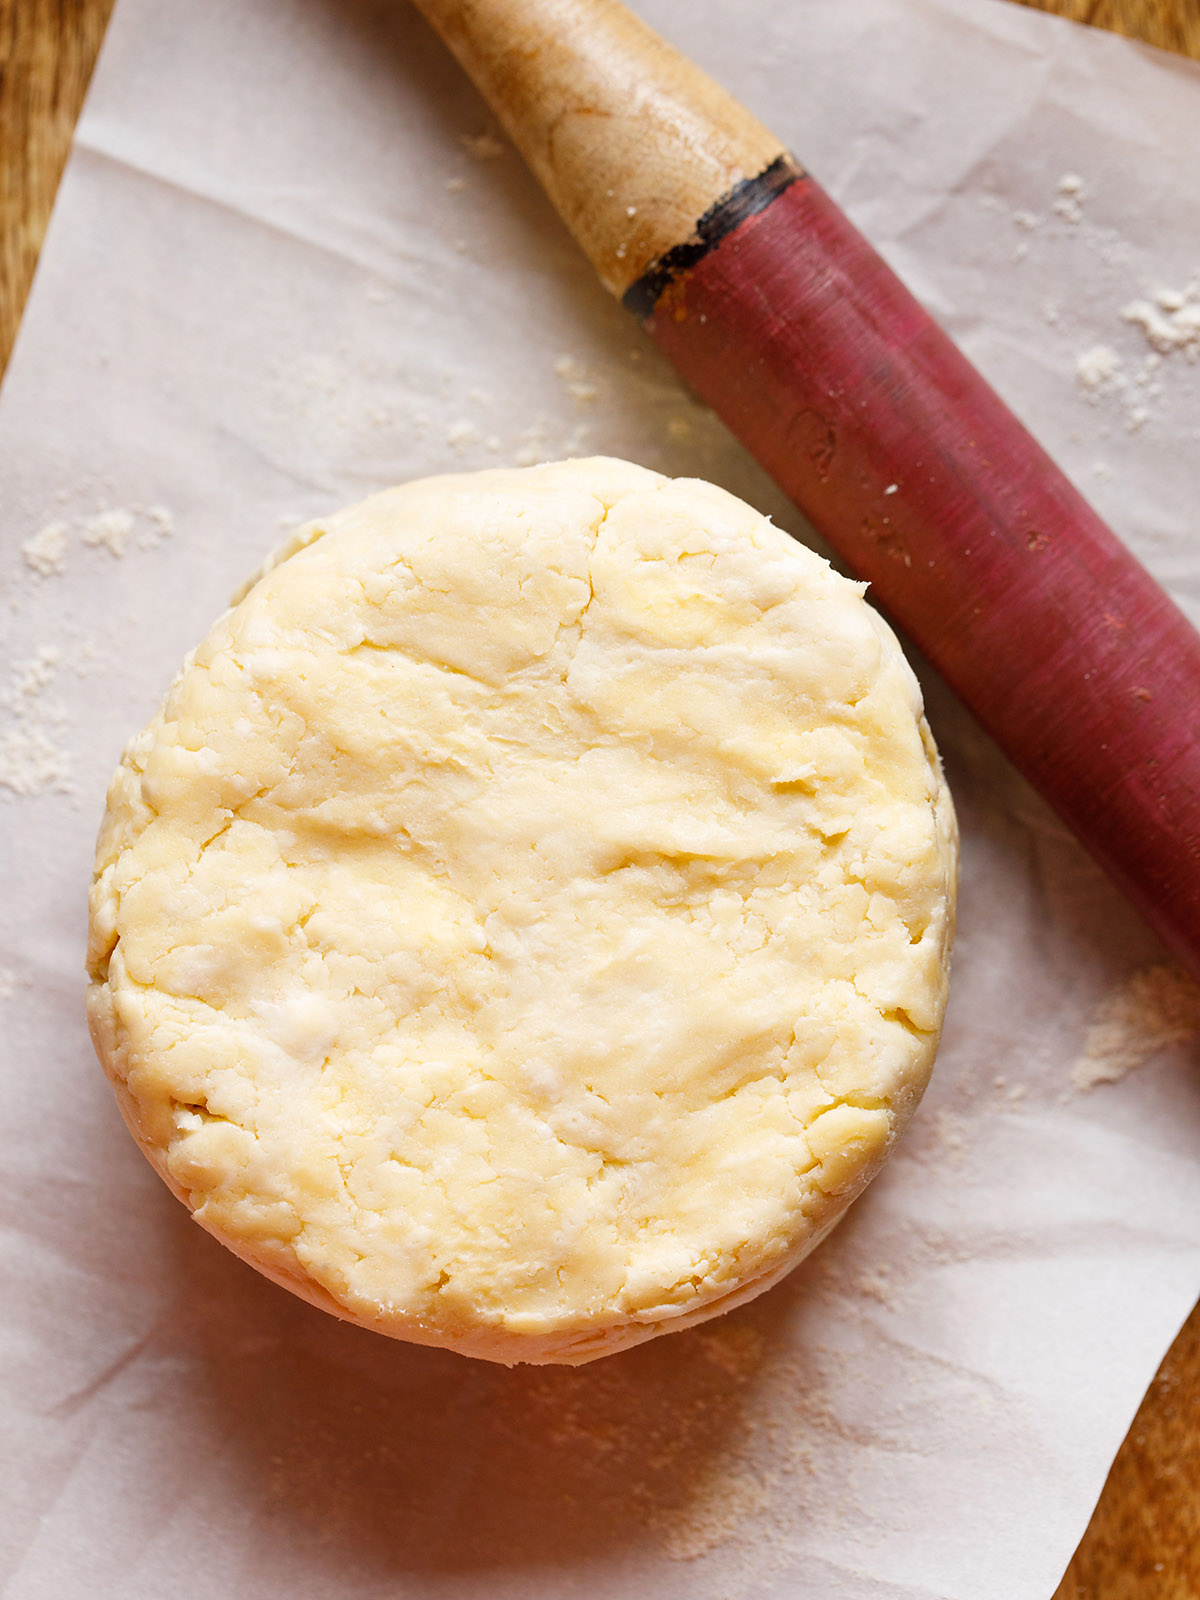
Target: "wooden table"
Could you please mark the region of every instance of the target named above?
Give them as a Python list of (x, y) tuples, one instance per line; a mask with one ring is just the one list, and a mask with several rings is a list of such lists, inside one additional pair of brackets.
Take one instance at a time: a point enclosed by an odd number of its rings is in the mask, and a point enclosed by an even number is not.
[[(1054, 1600), (1200, 1600), (1200, 1310), (1198, 1306), (1164, 1362), (1117, 1459), (1092, 1522)], [(69, 142), (113, 0), (0, 0), (0, 373), (7, 361)], [(1200, 0), (1021, 0), (1040, 9), (1106, 27), (1200, 59)]]

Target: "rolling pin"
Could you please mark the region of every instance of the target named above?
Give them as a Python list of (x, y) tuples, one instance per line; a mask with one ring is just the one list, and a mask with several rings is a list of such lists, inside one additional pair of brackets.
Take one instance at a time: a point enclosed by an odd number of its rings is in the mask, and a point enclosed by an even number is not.
[(1200, 977), (1200, 636), (798, 161), (746, 109), (615, 0), (417, 0), (518, 146), (609, 290), (620, 298), (703, 401), (714, 409), (926, 655), (1005, 752), (1109, 872), (1177, 956)]

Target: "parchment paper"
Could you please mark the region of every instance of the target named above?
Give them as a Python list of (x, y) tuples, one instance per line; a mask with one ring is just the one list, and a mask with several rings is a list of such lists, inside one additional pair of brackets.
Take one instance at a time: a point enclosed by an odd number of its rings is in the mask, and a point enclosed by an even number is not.
[[(1119, 897), (928, 672), (928, 705), (963, 819), (965, 860), (952, 1011), (936, 1080), (901, 1155), (828, 1244), (781, 1288), (722, 1322), (577, 1371), (505, 1370), (391, 1343), (323, 1316), (258, 1278), (189, 1222), (132, 1146), (92, 1057), (81, 1017), (84, 896), (104, 786), (124, 739), (144, 722), (181, 657), (288, 524), (388, 483), (451, 468), (602, 450), (719, 481), (806, 537), (801, 519), (611, 305), (457, 68), (400, 0), (119, 0), (0, 404), (2, 999), (2, 1305), (7, 1483), (0, 1579), (5, 1600), (484, 1597), (1049, 1600), (1146, 1383), (1200, 1288), (1200, 1084), (1185, 991), (1175, 1023), (1150, 1020), (1140, 1071), (1083, 1094), (1071, 1074), (1105, 998), (1164, 955)], [(1200, 615), (1198, 384), (1182, 348), (1148, 365), (1149, 345), (1119, 314), (1131, 299), (1186, 285), (1200, 258), (1200, 73), (1185, 63), (994, 0), (738, 0), (641, 0), (641, 11), (741, 96), (800, 153), (1192, 615)]]

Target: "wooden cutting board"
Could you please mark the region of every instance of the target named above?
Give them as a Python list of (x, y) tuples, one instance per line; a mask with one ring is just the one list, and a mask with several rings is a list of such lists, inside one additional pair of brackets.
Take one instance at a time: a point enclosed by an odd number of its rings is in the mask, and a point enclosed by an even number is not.
[[(1200, 1310), (1198, 1306), (1164, 1362), (1117, 1459), (1092, 1522), (1054, 1600), (1200, 1600)], [(0, 373), (6, 364), (75, 122), (114, 0), (0, 0)], [(1200, 59), (1200, 0), (1020, 0), (1034, 8), (1105, 27)]]

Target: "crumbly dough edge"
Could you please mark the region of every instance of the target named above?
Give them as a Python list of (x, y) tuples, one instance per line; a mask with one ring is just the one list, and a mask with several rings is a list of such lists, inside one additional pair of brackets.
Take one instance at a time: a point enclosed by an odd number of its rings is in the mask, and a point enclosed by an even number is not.
[[(860, 1170), (851, 1186), (830, 1195), (816, 1190), (807, 1228), (790, 1250), (756, 1277), (699, 1304), (661, 1309), (653, 1321), (622, 1321), (571, 1332), (557, 1331), (542, 1335), (480, 1329), (447, 1337), (408, 1317), (365, 1319), (342, 1304), (304, 1269), (287, 1243), (272, 1251), (256, 1249), (209, 1226), (195, 1212), (190, 1194), (168, 1172), (164, 1152), (143, 1133), (136, 1103), (116, 1065), (121, 1051), (111, 989), (105, 980), (92, 979), (87, 996), (88, 1023), (96, 1053), (113, 1088), (121, 1114), (139, 1148), (172, 1194), (187, 1208), (193, 1220), (234, 1255), (288, 1292), (339, 1319), (401, 1341), (442, 1348), (503, 1365), (582, 1365), (670, 1333), (693, 1327), (753, 1300), (777, 1284), (820, 1245), (886, 1163), (925, 1091), (888, 1104), (889, 1138), (879, 1156)], [(946, 964), (953, 941), (959, 861), (957, 822), (952, 800), (928, 726), (922, 716), (921, 732), (939, 781), (935, 809), (938, 831), (950, 866), (945, 934)], [(926, 1083), (940, 1042), (941, 1029), (928, 1035), (922, 1063)]]
[[(889, 1138), (880, 1156), (860, 1170), (852, 1184), (833, 1194), (816, 1191), (818, 1197), (809, 1214), (809, 1228), (789, 1250), (757, 1276), (696, 1305), (658, 1309), (652, 1320), (611, 1322), (577, 1331), (557, 1331), (542, 1335), (482, 1329), (446, 1336), (409, 1317), (366, 1319), (343, 1305), (303, 1268), (288, 1244), (273, 1251), (257, 1249), (206, 1224), (193, 1208), (191, 1194), (168, 1172), (164, 1152), (143, 1133), (135, 1101), (104, 1047), (117, 1035), (110, 992), (105, 983), (92, 983), (88, 997), (88, 1021), (95, 1048), (114, 1091), (122, 1117), (142, 1153), (173, 1195), (187, 1208), (191, 1218), (226, 1249), (281, 1288), (338, 1319), (403, 1342), (421, 1344), (510, 1367), (518, 1365), (581, 1365), (638, 1346), (662, 1335), (692, 1328), (745, 1304), (774, 1287), (822, 1243), (885, 1164), (920, 1098), (903, 1107), (888, 1104)], [(928, 1055), (935, 1055), (940, 1034), (929, 1036)]]

